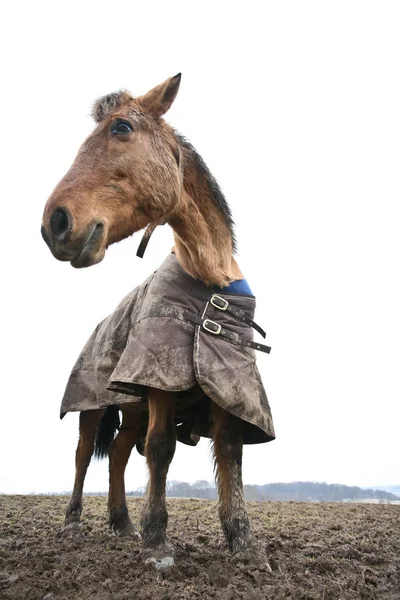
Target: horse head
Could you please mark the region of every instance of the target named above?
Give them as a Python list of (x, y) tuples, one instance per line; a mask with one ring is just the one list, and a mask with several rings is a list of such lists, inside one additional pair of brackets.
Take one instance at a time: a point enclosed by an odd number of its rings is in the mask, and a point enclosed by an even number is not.
[(112, 93), (97, 100), (93, 107), (93, 117), (97, 125), (82, 145), (70, 169), (55, 188), (45, 206), (42, 224), (42, 235), (54, 256), (60, 261), (68, 261), (76, 268), (91, 266), (101, 261), (108, 246), (125, 238), (150, 224), (164, 223), (178, 211), (181, 193), (180, 147), (172, 129), (162, 118), (174, 101), (180, 85), (180, 73), (152, 89), (144, 96), (133, 98), (127, 90)]

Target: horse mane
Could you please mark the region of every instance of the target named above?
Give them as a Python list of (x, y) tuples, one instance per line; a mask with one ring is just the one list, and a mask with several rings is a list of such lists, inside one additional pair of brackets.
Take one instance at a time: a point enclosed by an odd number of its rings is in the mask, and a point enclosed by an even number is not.
[(237, 246), (234, 228), (235, 225), (229, 205), (219, 185), (202, 158), (196, 150), (186, 138), (174, 129), (174, 133), (183, 151), (183, 156), (188, 158), (191, 164), (195, 167), (197, 178), (201, 184), (206, 187), (209, 194), (207, 194), (211, 199), (219, 210), (223, 217), (228, 228), (232, 241), (232, 248), (234, 252)]

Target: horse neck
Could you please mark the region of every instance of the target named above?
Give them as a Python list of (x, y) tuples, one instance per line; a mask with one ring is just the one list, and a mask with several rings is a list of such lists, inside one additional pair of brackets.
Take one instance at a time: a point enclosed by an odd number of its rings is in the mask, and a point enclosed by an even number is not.
[(233, 256), (233, 242), (231, 229), (225, 217), (212, 196), (212, 190), (206, 181), (199, 179), (196, 166), (189, 163), (185, 163), (182, 191), (178, 209), (169, 221), (174, 232), (176, 257), (183, 269), (194, 278), (202, 280), (206, 285), (217, 285), (224, 287), (232, 281), (243, 278), (242, 274)]

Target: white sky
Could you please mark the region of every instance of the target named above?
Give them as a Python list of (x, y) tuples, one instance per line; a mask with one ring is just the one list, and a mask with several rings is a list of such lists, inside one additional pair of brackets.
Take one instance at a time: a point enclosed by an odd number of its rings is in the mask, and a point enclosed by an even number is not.
[[(181, 89), (167, 120), (192, 141), (222, 186), (236, 218), (240, 265), (258, 298), (257, 321), (268, 330), (271, 356), (259, 355), (258, 362), (273, 411), (277, 441), (244, 449), (244, 482), (249, 483), (301, 480), (320, 480), (365, 486), (399, 483), (400, 351), (399, 223), (400, 93), (400, 4), (394, 1), (187, 2), (17, 2), (4, 4), (1, 17), (2, 93), (2, 196), (1, 265), (2, 270), (0, 492), (62, 491), (72, 489), (78, 422), (76, 413), (59, 422), (59, 405), (71, 367), (93, 327), (117, 305), (122, 297), (161, 263), (173, 243), (168, 228), (158, 229), (142, 261), (135, 256), (140, 234), (110, 249), (101, 265), (79, 271), (54, 259), (40, 237), (41, 216), (47, 197), (68, 168), (82, 140), (93, 129), (88, 110), (94, 98), (123, 87), (138, 95), (181, 70)], [(207, 440), (194, 449), (179, 444), (169, 478), (190, 481), (213, 478)], [(134, 450), (126, 473), (127, 490), (145, 484), (145, 462)], [(106, 460), (90, 466), (86, 491), (107, 490), (108, 466)]]

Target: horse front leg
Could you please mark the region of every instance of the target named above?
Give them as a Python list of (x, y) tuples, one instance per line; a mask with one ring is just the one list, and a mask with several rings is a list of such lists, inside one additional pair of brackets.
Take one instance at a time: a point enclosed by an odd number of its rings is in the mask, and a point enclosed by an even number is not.
[(79, 531), (81, 512), (82, 514), (82, 499), (83, 487), (86, 474), (94, 449), (95, 438), (98, 424), (105, 410), (100, 410), (81, 411), (79, 419), (79, 439), (76, 452), (75, 463), (76, 468), (74, 485), (71, 498), (67, 507), (64, 528), (65, 531)]
[(127, 407), (121, 407), (123, 417), (120, 431), (112, 443), (110, 449), (110, 461), (109, 465), (110, 479), (109, 497), (108, 502), (110, 527), (120, 535), (141, 539), (139, 532), (130, 519), (126, 502), (125, 483), (124, 479), (125, 469), (133, 447), (139, 439), (140, 435), (143, 431), (143, 416), (136, 411), (132, 411)]
[(166, 506), (166, 480), (169, 466), (174, 455), (176, 444), (176, 431), (174, 422), (175, 410), (175, 393), (167, 392), (161, 390), (149, 389), (149, 420), (145, 448), (145, 454), (149, 471), (149, 479), (144, 507), (142, 515), (142, 534), (145, 551), (150, 555), (150, 560), (156, 562), (161, 561), (161, 566), (167, 566), (173, 564), (173, 550), (171, 544), (167, 542), (166, 532), (168, 517)]
[(216, 471), (216, 478), (219, 496), (219, 514), (222, 527), (228, 546), (232, 553), (243, 551), (250, 547), (252, 539), (249, 521), (244, 500), (242, 477), (242, 462), (243, 442), (241, 426), (239, 419), (235, 417), (212, 402), (213, 436), (213, 447)]

